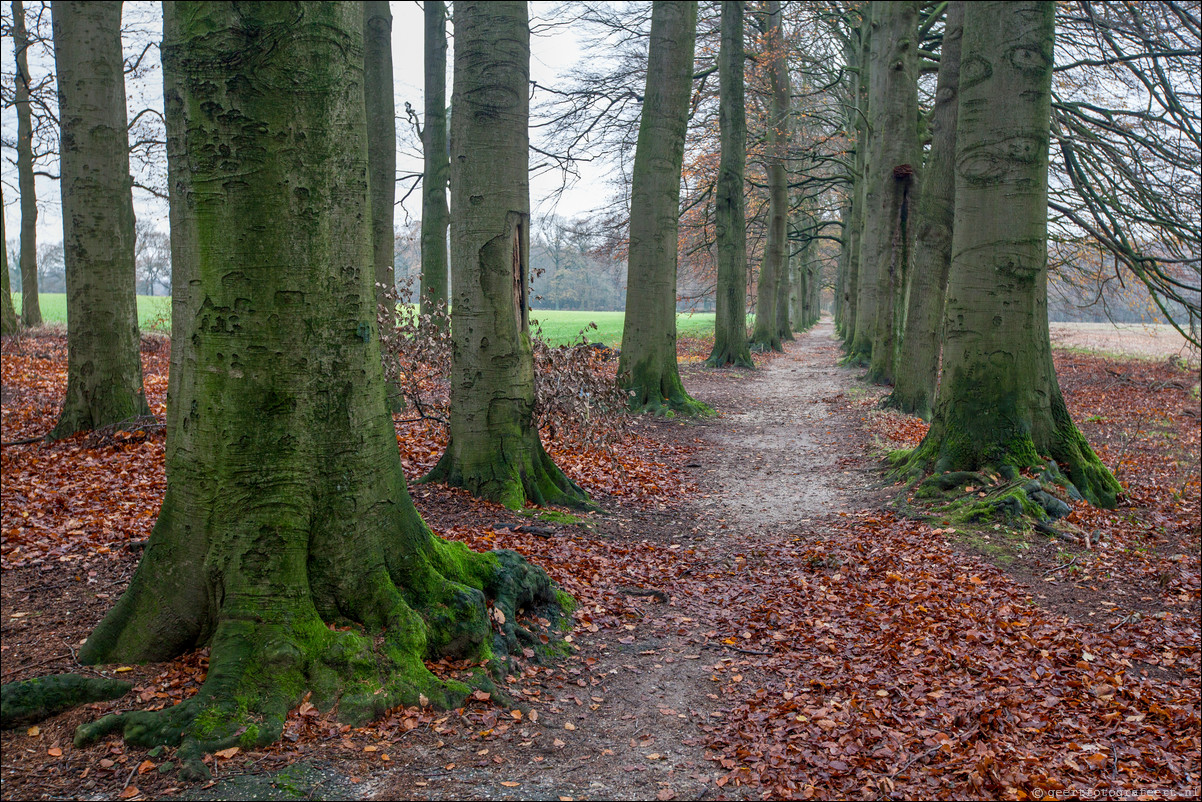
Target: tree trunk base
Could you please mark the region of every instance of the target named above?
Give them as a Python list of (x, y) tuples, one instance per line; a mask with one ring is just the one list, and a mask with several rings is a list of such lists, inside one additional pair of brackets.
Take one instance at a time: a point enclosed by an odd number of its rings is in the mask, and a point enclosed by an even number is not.
[(577, 509), (593, 509), (587, 494), (558, 467), (546, 452), (534, 429), (516, 440), (522, 441), (510, 447), (504, 438), (486, 461), (473, 460), (470, 465), (456, 452), (453, 442), (449, 444), (440, 461), (419, 483), (440, 483), (465, 489), (477, 497), (497, 502), (511, 509), (520, 509), (528, 502), (537, 506), (559, 505)]
[(715, 368), (736, 367), (741, 368), (754, 369), (755, 365), (750, 355), (749, 348), (745, 347), (741, 349), (729, 344), (724, 347), (716, 344), (704, 364), (708, 367)]
[[(174, 586), (163, 587), (161, 578), (179, 563), (157, 530), (129, 590), (80, 651), (81, 662), (160, 660), (206, 642), (211, 646), (209, 672), (197, 696), (161, 711), (135, 711), (109, 716), (77, 728), (74, 741), (80, 747), (115, 731), (137, 746), (178, 745), (184, 779), (207, 776), (203, 755), (229, 746), (262, 747), (280, 738), (289, 711), (308, 697), (320, 709), (336, 709), (338, 720), (358, 726), (396, 706), (430, 704), (447, 709), (460, 705), (474, 687), (496, 692), (495, 679), (507, 673), (508, 656), (530, 646), (538, 656), (550, 656), (564, 648), (556, 639), (544, 644), (534, 623), (541, 617), (562, 629), (575, 602), (554, 588), (547, 574), (511, 550), (475, 553), (462, 544), (435, 538), (413, 512), (410, 520), (394, 515), (403, 536), (420, 542), (406, 551), (398, 541), (391, 555), (351, 544), (341, 552), (313, 534), (320, 549), (298, 561), (304, 565), (328, 560), (330, 569), (311, 568), (306, 584), (258, 584), (240, 592), (225, 574), (215, 587), (204, 580), (212, 563), (225, 561), (246, 564), (266, 559), (227, 543), (203, 558), (206, 570), (175, 571)], [(439, 679), (425, 667), (424, 659), (444, 656), (490, 662), (466, 682)], [(184, 620), (180, 599), (193, 601), (192, 620)]]

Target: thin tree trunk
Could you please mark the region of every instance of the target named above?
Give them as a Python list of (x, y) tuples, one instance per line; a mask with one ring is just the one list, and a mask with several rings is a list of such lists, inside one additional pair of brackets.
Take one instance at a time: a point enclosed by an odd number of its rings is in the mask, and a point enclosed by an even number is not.
[(368, 130), (369, 177), (374, 274), (378, 307), (384, 325), (392, 322), (395, 316), (394, 227), (394, 211), (396, 176), (396, 133), (391, 42), (392, 18), (387, 0), (367, 0), (364, 4), (364, 91)]
[(423, 314), (432, 314), (441, 308), (445, 313), (448, 300), (448, 266), (447, 235), (450, 217), (447, 199), (447, 185), (449, 173), (446, 104), (446, 65), (447, 53), (446, 4), (441, 0), (427, 0), (424, 7), (424, 31), (425, 53), (424, 71), (425, 91), (424, 126), (422, 133), (424, 157), (424, 170), (422, 204), (420, 309)]
[[(0, 289), (0, 334), (7, 335), (16, 333), (19, 328), (19, 323), (12, 300), (8, 264), (8, 252), (5, 237), (4, 215), (0, 213), (0, 281), (2, 285)], [(0, 209), (3, 209), (3, 199), (2, 188), (0, 188)]]
[(770, 76), (771, 94), (769, 128), (767, 133), (769, 209), (768, 231), (757, 287), (756, 321), (751, 340), (754, 348), (763, 351), (781, 351), (782, 331), (788, 327), (787, 320), (779, 321), (781, 284), (787, 284), (787, 231), (788, 199), (786, 166), (788, 151), (789, 80), (779, 0), (768, 0), (765, 4), (768, 20), (766, 55), (770, 62)]
[[(865, 313), (875, 309), (873, 320), (865, 320), (858, 333), (871, 337), (869, 380), (892, 384), (899, 335), (895, 331), (904, 314), (903, 296), (909, 257), (909, 219), (916, 189), (917, 170), (922, 161), (917, 128), (918, 2), (908, 1), (872, 3), (874, 29), (870, 78), (871, 132), (869, 142), (866, 215), (861, 282), (861, 298), (867, 298)], [(875, 292), (867, 283), (875, 279)]]
[(452, 111), (451, 210), (451, 262), (454, 297), (451, 313), (452, 355), (450, 442), (440, 462), (423, 481), (442, 481), (516, 509), (527, 503), (586, 505), (586, 494), (560, 471), (543, 449), (534, 420), (535, 391), (533, 357), (528, 324), (529, 270), (528, 96), (529, 36), (526, 2), (500, 2), (455, 2), (454, 9), (456, 44)]
[(952, 0), (948, 5), (937, 84), (936, 100), (931, 119), (932, 143), (923, 174), (921, 195), (913, 228), (916, 232), (911, 271), (910, 304), (895, 377), (895, 387), (885, 404), (929, 420), (936, 393), (944, 302), (950, 264), (955, 197), (954, 163), (956, 148), (956, 123), (964, 6), (963, 0)]
[(1047, 318), (1047, 181), (1054, 24), (1054, 2), (973, 2), (965, 10), (957, 136), (955, 211), (942, 378), (930, 431), (911, 457), (910, 467), (933, 467), (935, 471), (992, 469), (1011, 479), (1022, 469), (1043, 467), (1049, 457), (1062, 467), (1078, 490), (1095, 505), (1114, 506), (1120, 487), (1111, 473), (1103, 466), (1071, 420), (1058, 385), (1052, 361)]
[(30, 103), (30, 76), (27, 57), (29, 39), (25, 23), (24, 6), (20, 0), (12, 0), (13, 30), (16, 69), (14, 103), (17, 115), (17, 152), (18, 186), (20, 197), (20, 245), (19, 260), (22, 284), (22, 300), (21, 323), (28, 328), (43, 324), (38, 292), (36, 223), (38, 213), (32, 151), (32, 127)]
[(678, 246), (679, 196), (692, 76), (697, 2), (653, 2), (647, 79), (633, 172), (630, 221), (629, 268), (619, 378), (629, 390), (631, 410), (685, 414), (706, 414), (710, 408), (691, 398), (682, 385), (676, 359), (676, 318), (675, 313)]
[(743, 0), (723, 0), (719, 65), (720, 96), (719, 117), (721, 153), (715, 203), (718, 266), (714, 347), (706, 363), (712, 367), (736, 366), (754, 368), (748, 345), (746, 314), (746, 287), (747, 277), (744, 169), (746, 154), (746, 121), (744, 93)]
[[(185, 224), (173, 242), (191, 289), (184, 306), (195, 315), (173, 323), (174, 406), (169, 418), (166, 495), (150, 541), (129, 588), (79, 651), (84, 663), (162, 661), (203, 644), (211, 646), (208, 675), (198, 694), (171, 708), (109, 716), (76, 731), (77, 745), (122, 730), (127, 741), (143, 746), (183, 743), (177, 753), (185, 780), (204, 774), (203, 753), (230, 746), (259, 747), (279, 738), (288, 711), (312, 693), (312, 703), (355, 725), (400, 704), (460, 705), (470, 686), (431, 675), (422, 660), (445, 654), (479, 661), (517, 648), (519, 635), (539, 641), (514, 623), (521, 607), (556, 620), (560, 611), (547, 576), (510, 551), (479, 554), (436, 538), (419, 518), (407, 493), (386, 398), (375, 326), (366, 115), (363, 96), (362, 9), (355, 3), (174, 3), (165, 5), (163, 54), (169, 157), (190, 156), (170, 166), (172, 222)], [(506, 623), (495, 634), (484, 600), (494, 596)], [(209, 158), (230, 140), (241, 143), (237, 158)], [(481, 674), (469, 682), (492, 687)]]
[(860, 300), (864, 229), (866, 224), (865, 216), (869, 126), (869, 84), (872, 29), (870, 14), (865, 9), (859, 28), (859, 41), (856, 51), (857, 82), (854, 127), (856, 135), (853, 181), (851, 193), (852, 215), (849, 228), (848, 280), (845, 289), (847, 300), (843, 339), (849, 364), (866, 364), (870, 349), (870, 339), (857, 344), (856, 337), (862, 323)]
[(121, 4), (117, 2), (60, 2), (52, 6), (61, 137), (60, 158), (68, 321), (68, 371), (66, 396), (57, 424), (49, 436), (55, 440), (79, 432), (112, 425), (137, 425), (136, 419), (150, 414), (144, 394), (136, 300), (135, 227), (129, 166), (123, 62), (120, 36)]

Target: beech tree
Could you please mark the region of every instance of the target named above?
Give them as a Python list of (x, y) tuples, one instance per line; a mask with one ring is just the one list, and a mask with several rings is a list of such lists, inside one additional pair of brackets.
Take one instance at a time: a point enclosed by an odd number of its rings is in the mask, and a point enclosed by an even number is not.
[(712, 367), (735, 366), (753, 368), (748, 342), (746, 319), (746, 293), (747, 271), (744, 177), (747, 132), (744, 93), (743, 0), (724, 0), (722, 6), (719, 69), (720, 92), (719, 113), (721, 159), (716, 187), (715, 213), (717, 245), (717, 281), (715, 331), (715, 343), (706, 363)]
[(585, 493), (558, 468), (543, 449), (534, 417), (535, 392), (533, 354), (529, 331), (529, 173), (528, 169), (529, 69), (529, 32), (526, 2), (519, 0), (508, 2), (456, 2), (453, 8), (456, 38), (451, 129), (451, 262), (453, 297), (451, 312), (452, 345), (450, 442), (441, 460), (423, 481), (441, 481), (516, 509), (526, 503), (582, 505), (588, 502)]
[[(19, 323), (12, 300), (8, 267), (8, 250), (5, 243), (5, 230), (4, 215), (0, 212), (0, 334), (7, 335), (16, 333), (19, 327)], [(0, 211), (3, 208), (3, 199), (2, 188), (0, 188)]]
[(448, 162), (446, 102), (446, 4), (441, 0), (426, 0), (424, 7), (424, 121), (421, 134), (424, 158), (421, 237), (420, 311), (429, 315), (448, 301), (448, 268), (447, 235), (450, 214), (447, 201)]
[(782, 351), (782, 333), (788, 326), (787, 289), (784, 298), (784, 321), (780, 321), (781, 307), (780, 296), (782, 280), (787, 282), (788, 181), (787, 177), (789, 93), (788, 67), (783, 37), (780, 0), (769, 0), (764, 6), (767, 14), (766, 57), (770, 63), (769, 71), (771, 92), (767, 137), (766, 167), (769, 194), (768, 233), (757, 281), (756, 317), (751, 340), (754, 347), (763, 351)]
[[(85, 664), (162, 660), (208, 643), (210, 668), (200, 692), (173, 708), (117, 714), (83, 726), (75, 734), (80, 745), (117, 730), (137, 745), (179, 744), (185, 777), (203, 775), (202, 753), (233, 745), (264, 745), (279, 737), (287, 712), (311, 691), (313, 703), (356, 725), (391, 707), (427, 700), (443, 707), (462, 703), (470, 687), (431, 675), (421, 661), (446, 654), (483, 660), (538, 641), (516, 622), (519, 609), (533, 608), (557, 621), (558, 599), (545, 573), (512, 552), (477, 553), (435, 537), (419, 518), (407, 492), (386, 397), (375, 325), (361, 3), (166, 3), (163, 46), (173, 226), (177, 270), (191, 290), (174, 300), (173, 339), (166, 492), (159, 517), (130, 587), (79, 651)], [(501, 632), (493, 632), (486, 596), (505, 614)], [(239, 149), (223, 154), (224, 144), (237, 140)]]
[(945, 291), (950, 267), (955, 195), (954, 165), (956, 142), (956, 125), (964, 3), (960, 0), (952, 0), (947, 7), (947, 15), (942, 41), (935, 104), (931, 114), (932, 141), (929, 156), (923, 169), (922, 188), (912, 227), (916, 233), (911, 257), (908, 307), (892, 392), (885, 404), (929, 420), (937, 386)]
[(68, 322), (68, 371), (66, 395), (58, 422), (49, 436), (55, 439), (104, 426), (125, 424), (150, 414), (144, 394), (136, 302), (135, 229), (129, 161), (123, 63), (120, 35), (121, 2), (57, 2), (52, 6), (61, 138), (60, 157)]
[(36, 227), (37, 207), (34, 169), (32, 116), (30, 106), (31, 79), (27, 53), (30, 43), (25, 21), (24, 4), (19, 0), (12, 0), (14, 53), (16, 66), (14, 103), (17, 116), (17, 149), (18, 187), (20, 199), (20, 246), (19, 257), (22, 288), (22, 306), (21, 321), (24, 326), (31, 327), (41, 325), (42, 321), (38, 292)]
[(628, 278), (619, 379), (629, 391), (631, 410), (685, 414), (705, 414), (710, 408), (688, 396), (681, 381), (676, 360), (676, 294), (680, 185), (689, 108), (697, 9), (697, 2), (666, 2), (659, 0), (653, 3), (646, 86), (635, 156), (631, 197)]
[(367, 0), (363, 3), (364, 17), (364, 90), (368, 129), (368, 154), (369, 158), (374, 276), (377, 300), (386, 321), (392, 320), (395, 315), (393, 293), (395, 289), (393, 229), (396, 179), (396, 136), (394, 88), (391, 43), (392, 17), (387, 0)]
[(1114, 506), (1120, 485), (1097, 457), (1069, 417), (1053, 368), (1046, 310), (1047, 258), (1047, 198), (1054, 27), (1054, 2), (972, 2), (965, 9), (957, 124), (955, 203), (951, 274), (947, 297), (942, 379), (931, 427), (919, 447), (910, 456), (909, 467), (944, 471), (992, 469), (1011, 479), (1023, 468), (1041, 468), (1054, 459), (1083, 496), (1098, 506)]

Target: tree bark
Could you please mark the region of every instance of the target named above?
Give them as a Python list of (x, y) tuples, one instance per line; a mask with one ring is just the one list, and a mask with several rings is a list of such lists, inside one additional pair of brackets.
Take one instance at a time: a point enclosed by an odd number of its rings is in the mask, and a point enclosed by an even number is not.
[(789, 142), (789, 81), (779, 0), (769, 0), (765, 3), (768, 19), (766, 43), (768, 52), (764, 54), (770, 62), (770, 79), (771, 93), (769, 127), (767, 134), (767, 170), (769, 197), (769, 214), (767, 238), (757, 284), (756, 320), (751, 339), (753, 348), (762, 351), (782, 351), (782, 333), (788, 328), (786, 299), (784, 306), (784, 320), (781, 320), (781, 287), (785, 284), (784, 296), (787, 300), (787, 241), (788, 195), (786, 166)]
[[(918, 2), (901, 1), (872, 4), (873, 40), (870, 67), (870, 128), (860, 295), (864, 320), (857, 320), (857, 341), (861, 343), (860, 352), (869, 357), (868, 380), (886, 383), (893, 382), (897, 346), (900, 336), (896, 329), (904, 315), (904, 290), (909, 258), (909, 220), (921, 157), (917, 127)], [(865, 347), (863, 338), (872, 340)]]
[(22, 284), (22, 300), (21, 323), (26, 327), (40, 326), (43, 321), (40, 309), (38, 286), (36, 225), (38, 212), (32, 150), (32, 124), (30, 104), (30, 74), (28, 66), (27, 51), (30, 43), (25, 23), (24, 7), (21, 0), (12, 0), (14, 49), (16, 66), (14, 103), (17, 115), (17, 151), (18, 189), (20, 197), (20, 243), (19, 260)]
[[(15, 334), (19, 328), (19, 323), (12, 300), (9, 275), (8, 254), (5, 237), (4, 215), (0, 212), (0, 281), (2, 285), (0, 289), (0, 334), (5, 335)], [(0, 188), (0, 209), (3, 209), (3, 199), (2, 188)]]
[(454, 9), (456, 43), (452, 127), (451, 185), (452, 355), (450, 443), (439, 463), (423, 481), (441, 481), (517, 509), (526, 503), (586, 505), (586, 494), (560, 471), (543, 449), (534, 418), (534, 364), (528, 324), (529, 262), (528, 115), (529, 35), (526, 2), (501, 2), (456, 2)]
[(396, 177), (396, 141), (395, 108), (391, 43), (392, 17), (387, 0), (367, 0), (363, 3), (364, 15), (364, 56), (365, 60), (364, 91), (368, 131), (369, 176), (374, 274), (377, 302), (383, 322), (388, 323), (395, 319), (394, 212)]
[(964, 4), (963, 0), (952, 0), (948, 5), (937, 83), (936, 101), (931, 116), (932, 142), (928, 159), (923, 169), (922, 188), (913, 228), (916, 232), (912, 259), (909, 304), (893, 389), (885, 404), (930, 420), (937, 387), (943, 310), (951, 258), (952, 230), (955, 201), (955, 181), (956, 123)]
[(432, 314), (441, 308), (445, 313), (448, 300), (448, 268), (447, 235), (450, 217), (447, 199), (447, 185), (450, 166), (448, 158), (446, 98), (446, 60), (447, 56), (446, 7), (443, 0), (427, 0), (424, 7), (425, 81), (424, 127), (422, 133), (424, 157), (424, 170), (422, 204), (420, 309), (423, 314)]
[(66, 398), (51, 439), (111, 425), (135, 425), (136, 419), (150, 414), (144, 394), (137, 313), (134, 220), (127, 131), (123, 61), (120, 36), (121, 6), (119, 2), (56, 2), (52, 8), (61, 136), (60, 159), (68, 322), (68, 370)]
[(647, 78), (634, 163), (631, 201), (628, 281), (619, 378), (630, 392), (631, 410), (690, 415), (708, 413), (710, 408), (687, 395), (680, 378), (676, 358), (676, 293), (680, 181), (689, 108), (696, 26), (697, 2), (653, 2)]
[[(119, 730), (135, 745), (179, 744), (185, 778), (204, 776), (203, 753), (237, 744), (249, 749), (278, 739), (288, 712), (311, 692), (313, 703), (356, 725), (398, 704), (461, 704), (470, 687), (430, 675), (422, 660), (446, 654), (483, 660), (539, 639), (515, 623), (522, 608), (559, 620), (557, 597), (546, 575), (511, 551), (479, 554), (431, 535), (408, 496), (386, 398), (375, 323), (361, 5), (354, 3), (175, 3), (165, 4), (163, 57), (170, 157), (188, 156), (171, 166), (172, 221), (187, 221), (172, 247), (193, 250), (182, 264), (192, 288), (183, 305), (195, 315), (174, 322), (173, 371), (181, 368), (169, 421), (166, 495), (153, 533), (129, 588), (79, 651), (84, 663), (162, 660), (207, 643), (211, 648), (208, 676), (197, 695), (169, 709), (106, 717), (76, 731), (79, 745)], [(486, 595), (505, 616), (501, 631), (494, 633), (485, 607)], [(487, 676), (470, 682), (490, 687)]]
[(909, 468), (932, 468), (937, 471), (992, 469), (1011, 479), (1021, 470), (1055, 460), (1085, 497), (1098, 506), (1113, 506), (1121, 486), (1102, 464), (1069, 417), (1053, 368), (1047, 321), (1047, 180), (1054, 24), (1054, 2), (973, 2), (965, 10), (957, 133), (955, 203), (951, 272), (947, 300), (942, 379), (931, 429), (911, 458)]
[(871, 18), (866, 9), (858, 29), (858, 40), (848, 51), (849, 55), (854, 54), (857, 73), (856, 99), (851, 126), (856, 133), (851, 194), (851, 215), (847, 232), (848, 264), (845, 288), (846, 306), (844, 318), (843, 340), (849, 364), (867, 364), (867, 349), (863, 349), (864, 341), (857, 344), (856, 337), (861, 321), (860, 299), (864, 228), (866, 224), (864, 211), (867, 198), (866, 184), (868, 159), (869, 74), (872, 33)]
[(754, 368), (748, 344), (746, 317), (746, 289), (747, 275), (744, 170), (746, 155), (746, 121), (744, 91), (743, 0), (724, 0), (722, 7), (719, 65), (719, 117), (721, 152), (715, 202), (718, 265), (715, 326), (715, 343), (707, 362), (710, 367), (736, 366)]

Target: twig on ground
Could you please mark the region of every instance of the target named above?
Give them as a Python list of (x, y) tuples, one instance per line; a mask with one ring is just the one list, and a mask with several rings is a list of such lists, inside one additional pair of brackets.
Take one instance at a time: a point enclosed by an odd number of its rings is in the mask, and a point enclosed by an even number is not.
[(1061, 570), (1067, 569), (1076, 563), (1080, 555), (1077, 555), (1068, 563), (1055, 567), (1044, 572), (1045, 576)]

